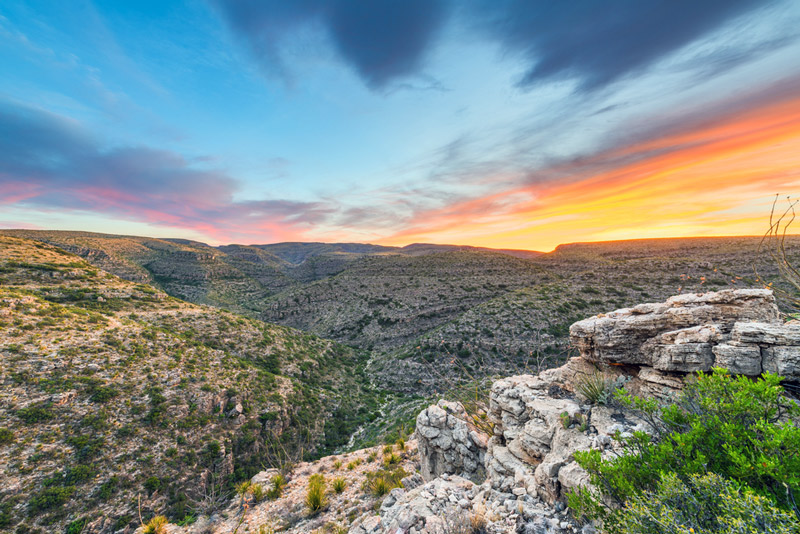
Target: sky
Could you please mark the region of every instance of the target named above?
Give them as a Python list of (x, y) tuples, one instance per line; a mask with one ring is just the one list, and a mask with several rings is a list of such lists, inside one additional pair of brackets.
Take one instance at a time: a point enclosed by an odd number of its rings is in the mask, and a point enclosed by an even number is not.
[(796, 197), (800, 190), (800, 1), (760, 0), (370, 0), (26, 1), (4, 0), (0, 14), (0, 228), (56, 229), (194, 239), (212, 244), (294, 241), (365, 242), (393, 245), (428, 242), (549, 251), (560, 243), (658, 237), (764, 234), (775, 195)]

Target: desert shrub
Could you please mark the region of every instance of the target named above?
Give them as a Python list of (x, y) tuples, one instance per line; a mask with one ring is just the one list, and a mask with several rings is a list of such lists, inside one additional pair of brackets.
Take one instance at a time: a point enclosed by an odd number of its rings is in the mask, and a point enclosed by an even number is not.
[(384, 457), (384, 465), (389, 466), (399, 464), (401, 460), (401, 457), (394, 453), (392, 453), (385, 456)]
[(253, 498), (256, 503), (260, 502), (264, 499), (266, 492), (261, 484), (252, 484), (249, 488), (249, 492)]
[(794, 511), (800, 516), (795, 504), (800, 486), (800, 428), (797, 423), (800, 417), (800, 407), (786, 397), (778, 376), (769, 373), (754, 381), (744, 376), (732, 377), (725, 370), (715, 369), (711, 375), (698, 374), (696, 381), (688, 384), (674, 403), (660, 408), (655, 400), (632, 397), (621, 390), (616, 396), (618, 401), (636, 410), (650, 424), (652, 435), (636, 431), (628, 438), (619, 438), (627, 454), (605, 460), (597, 450), (576, 453), (575, 458), (589, 473), (596, 491), (583, 490), (570, 496), (570, 505), (577, 514), (592, 518), (613, 514), (603, 503), (604, 496), (619, 505), (631, 502), (649, 492), (658, 491), (662, 473), (673, 473), (687, 485), (692, 475), (714, 473), (748, 487), (756, 494), (776, 503), (779, 508)]
[(324, 477), (318, 473), (310, 477), (305, 500), (306, 507), (311, 514), (317, 513), (327, 505), (326, 488)]
[(409, 474), (401, 467), (397, 466), (393, 468), (383, 468), (377, 471), (366, 473), (366, 479), (362, 485), (362, 490), (375, 496), (380, 497), (386, 494), (393, 489), (402, 486), (401, 480)]
[(688, 532), (710, 532), (722, 534), (747, 533), (781, 533), (800, 532), (800, 521), (792, 514), (775, 506), (771, 499), (758, 495), (749, 488), (713, 473), (705, 475), (690, 475), (685, 483), (674, 473), (662, 474), (656, 489), (632, 497), (623, 510), (606, 520), (604, 524), (604, 531), (613, 534), (682, 534)]
[(343, 492), (346, 486), (346, 480), (342, 477), (338, 477), (333, 480), (331, 486), (334, 491), (338, 494)]
[(77, 465), (65, 471), (63, 475), (63, 485), (74, 485), (88, 480), (95, 475), (94, 469), (88, 465)]
[(168, 523), (167, 517), (159, 515), (152, 518), (146, 525), (144, 530), (144, 534), (166, 534), (166, 526)]
[(441, 517), (443, 523), (442, 528), (443, 534), (484, 534), (487, 532), (485, 519), (482, 515), (474, 514), (470, 514), (459, 508), (445, 510), (445, 513)]
[(576, 388), (578, 393), (586, 399), (590, 404), (606, 405), (614, 398), (614, 394), (623, 384), (616, 380), (610, 379), (600, 372), (595, 372), (588, 375), (584, 375), (578, 382)]
[(402, 437), (397, 439), (396, 444), (398, 451), (404, 451), (406, 447), (405, 441)]
[(144, 486), (147, 491), (149, 495), (159, 490), (163, 487), (163, 481), (159, 478), (155, 476), (151, 476), (144, 481)]
[(62, 505), (71, 498), (75, 491), (75, 486), (55, 487), (46, 487), (32, 498), (29, 503), (29, 509), (31, 514), (35, 514), (58, 507)]
[(88, 522), (88, 518), (81, 518), (73, 521), (68, 524), (65, 530), (65, 534), (82, 534), (83, 530)]
[(17, 410), (15, 414), (27, 424), (33, 424), (47, 421), (54, 418), (55, 414), (51, 409), (53, 403), (41, 403)]
[(393, 452), (393, 446), (390, 444), (388, 444), (384, 446), (382, 451), (384, 455), (385, 455), (389, 454)]
[(371, 452), (367, 457), (367, 462), (371, 463), (375, 461), (377, 459), (377, 455), (375, 452)]
[(340, 460), (338, 460), (334, 462), (333, 466), (335, 470), (339, 470), (340, 469), (342, 465), (342, 461)]
[(88, 388), (90, 395), (90, 399), (92, 402), (103, 403), (107, 402), (118, 395), (118, 390), (113, 386), (95, 386)]
[(4, 444), (8, 444), (13, 442), (15, 438), (13, 431), (6, 428), (0, 428), (0, 445)]
[(244, 481), (236, 485), (235, 490), (240, 499), (240, 506), (244, 504), (245, 500), (251, 492), (250, 491), (252, 485), (250, 481)]
[(282, 494), (283, 490), (287, 483), (286, 479), (282, 474), (278, 474), (273, 476), (271, 480), (270, 488), (267, 492), (267, 497), (272, 500), (278, 499)]

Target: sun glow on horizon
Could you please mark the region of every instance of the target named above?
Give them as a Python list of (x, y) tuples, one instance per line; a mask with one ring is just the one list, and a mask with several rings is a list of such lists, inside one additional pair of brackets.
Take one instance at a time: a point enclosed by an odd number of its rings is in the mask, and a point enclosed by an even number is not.
[[(632, 145), (624, 149), (597, 155), (592, 162), (581, 162), (581, 167), (602, 168), (598, 173), (577, 168), (570, 182), (528, 186), (425, 213), (416, 218), (411, 228), (381, 240), (381, 244), (403, 244), (420, 241), (548, 251), (563, 243), (647, 238), (760, 235), (766, 230), (768, 214), (776, 193), (791, 194), (800, 189), (800, 97), (774, 103), (769, 103), (694, 130)], [(508, 203), (503, 200), (515, 195), (526, 200)]]

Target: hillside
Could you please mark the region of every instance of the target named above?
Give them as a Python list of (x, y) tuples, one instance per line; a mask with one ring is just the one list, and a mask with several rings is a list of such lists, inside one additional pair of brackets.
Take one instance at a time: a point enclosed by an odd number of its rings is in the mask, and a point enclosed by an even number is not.
[[(135, 520), (139, 496), (144, 514), (159, 509), (178, 522), (193, 509), (213, 508), (213, 496), (270, 465), (282, 464), (290, 457), (315, 456), (344, 445), (359, 423), (376, 418), (378, 400), (362, 372), (366, 357), (349, 348), (301, 332), (174, 299), (148, 285), (127, 281), (101, 270), (82, 259), (47, 244), (0, 235), (0, 427), (0, 529), (12, 531), (63, 531), (68, 524), (88, 518), (118, 530)], [(120, 265), (116, 256), (105, 264)]]
[[(567, 327), (587, 314), (663, 299), (677, 293), (757, 285), (753, 279), (753, 260), (760, 262), (760, 270), (768, 279), (776, 274), (774, 264), (755, 257), (760, 237), (654, 239), (561, 245), (550, 254), (442, 245), (414, 244), (402, 248), (350, 243), (281, 243), (270, 245), (212, 247), (196, 242), (84, 233), (17, 230), (1, 232), (54, 243), (124, 277), (147, 281), (178, 298), (229, 309), (252, 317), (292, 327), (375, 353), (369, 370), (382, 386), (409, 393), (429, 392), (439, 376), (504, 374), (556, 365), (568, 353)], [(792, 235), (787, 241), (790, 258), (800, 258), (800, 239)]]

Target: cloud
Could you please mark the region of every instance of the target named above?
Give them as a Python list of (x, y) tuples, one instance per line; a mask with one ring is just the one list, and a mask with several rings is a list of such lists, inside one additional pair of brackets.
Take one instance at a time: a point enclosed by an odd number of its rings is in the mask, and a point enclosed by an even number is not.
[(281, 0), (214, 0), (232, 31), (244, 39), (265, 69), (270, 72), (286, 76), (293, 70), (284, 52), (288, 39), (299, 31), (307, 28), (320, 29), (326, 34), (338, 55), (373, 89), (384, 89), (392, 82), (417, 74), (422, 69), (426, 53), (433, 43), (448, 14), (447, 2), (443, 0), (372, 0), (365, 2), (346, 0), (295, 0), (288, 2)]
[(519, 85), (527, 86), (555, 78), (576, 78), (582, 90), (590, 90), (603, 86), (641, 69), (713, 31), (740, 15), (766, 4), (760, 0), (675, 0), (652, 2), (557, 1), (535, 2), (520, 0), (493, 0), (479, 3), (480, 7), (469, 14), (475, 24), (501, 43), (505, 49), (524, 58), (528, 65)]
[(309, 225), (322, 223), (335, 208), (314, 202), (300, 202), (281, 199), (234, 201), (239, 182), (222, 172), (198, 167), (178, 153), (146, 147), (124, 147), (104, 148), (81, 129), (80, 125), (57, 115), (8, 103), (0, 103), (0, 205), (16, 203), (47, 209), (91, 211), (160, 225), (194, 229), (216, 238), (227, 239), (235, 236), (264, 241), (289, 236), (298, 237)]
[[(291, 54), (287, 53), (291, 39), (306, 30), (325, 36), (336, 55), (352, 68), (370, 88), (384, 90), (408, 77), (421, 75), (426, 58), (446, 23), (454, 17), (469, 30), (459, 33), (460, 38), (475, 38), (479, 34), (499, 43), (508, 53), (522, 58), (526, 66), (518, 85), (526, 87), (545, 81), (564, 78), (577, 80), (581, 90), (596, 89), (643, 69), (673, 52), (718, 30), (738, 17), (758, 9), (768, 9), (777, 3), (760, 0), (678, 0), (651, 2), (480, 0), (461, 2), (453, 0), (374, 0), (367, 2), (351, 0), (212, 0), (233, 32), (243, 39), (267, 72), (289, 77), (293, 74)], [(728, 69), (784, 44), (782, 36), (769, 35), (757, 42), (707, 55), (705, 63), (713, 62), (716, 69)], [(301, 46), (299, 54), (309, 54), (313, 47)], [(424, 87), (440, 88), (440, 82), (435, 82)]]

